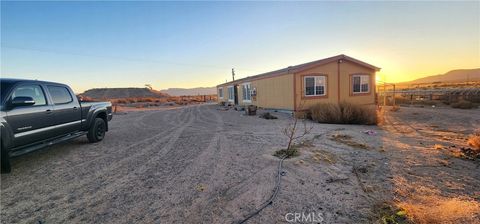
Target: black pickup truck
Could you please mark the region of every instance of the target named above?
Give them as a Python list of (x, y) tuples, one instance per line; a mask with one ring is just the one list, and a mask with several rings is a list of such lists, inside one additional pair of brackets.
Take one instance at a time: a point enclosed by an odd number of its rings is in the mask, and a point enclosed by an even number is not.
[(7, 173), (11, 171), (10, 158), (47, 146), (81, 136), (86, 134), (89, 142), (97, 142), (103, 139), (108, 128), (108, 123), (112, 118), (112, 108), (110, 102), (80, 102), (75, 95), (69, 86), (58, 83), (33, 80), (9, 79), (0, 78), (0, 127), (1, 167), (2, 172)]

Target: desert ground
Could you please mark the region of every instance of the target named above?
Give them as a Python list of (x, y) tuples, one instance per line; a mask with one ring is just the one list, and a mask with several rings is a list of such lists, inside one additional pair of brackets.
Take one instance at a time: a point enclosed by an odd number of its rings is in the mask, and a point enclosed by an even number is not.
[[(133, 111), (114, 116), (104, 141), (90, 145), (84, 137), (12, 159), (12, 174), (1, 174), (1, 223), (233, 223), (241, 220), (265, 202), (272, 193), (279, 159), (271, 155), (276, 151), (286, 147), (287, 139), (281, 132), (293, 118), (287, 113), (271, 112), (280, 119), (267, 120), (215, 105), (193, 105), (165, 110)], [(402, 108), (395, 112), (385, 110), (384, 122), (378, 126), (320, 124), (307, 121), (307, 126), (313, 126), (312, 132), (298, 144), (300, 156), (284, 161), (281, 187), (276, 200), (247, 223), (286, 223), (286, 213), (320, 213), (324, 223), (374, 223), (387, 219), (400, 209), (406, 210), (407, 216), (416, 223), (480, 223), (480, 161), (463, 158), (459, 151), (461, 147), (467, 147), (465, 138), (480, 126), (480, 109), (466, 110), (442, 108)]]

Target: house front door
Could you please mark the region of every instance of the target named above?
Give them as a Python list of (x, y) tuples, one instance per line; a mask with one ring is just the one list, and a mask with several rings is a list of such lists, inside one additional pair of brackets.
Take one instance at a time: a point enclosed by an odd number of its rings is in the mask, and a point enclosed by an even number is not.
[(238, 105), (238, 85), (234, 85), (234, 104), (237, 105)]

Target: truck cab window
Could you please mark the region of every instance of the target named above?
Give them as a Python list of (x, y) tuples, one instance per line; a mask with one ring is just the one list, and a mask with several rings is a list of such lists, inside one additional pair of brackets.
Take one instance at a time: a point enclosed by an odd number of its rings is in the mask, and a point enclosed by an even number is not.
[(73, 101), (73, 99), (71, 95), (69, 90), (67, 88), (59, 86), (48, 86), (48, 91), (49, 91), (52, 98), (54, 104), (61, 104), (68, 103)]
[(36, 103), (32, 106), (46, 105), (46, 99), (44, 93), (42, 89), (39, 85), (24, 85), (16, 88), (12, 94), (11, 100), (12, 99), (16, 97), (32, 97), (35, 102)]

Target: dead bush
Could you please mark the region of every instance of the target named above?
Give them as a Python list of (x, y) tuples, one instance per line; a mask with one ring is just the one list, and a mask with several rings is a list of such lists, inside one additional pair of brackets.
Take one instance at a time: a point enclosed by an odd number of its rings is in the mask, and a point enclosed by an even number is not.
[(480, 203), (468, 198), (450, 198), (434, 195), (421, 195), (417, 196), (414, 196), (414, 200), (399, 203), (399, 207), (405, 210), (408, 218), (414, 223), (426, 224), (429, 223), (476, 223), (478, 220), (478, 215), (480, 212)]
[(459, 102), (453, 103), (451, 105), (452, 108), (467, 109), (471, 109), (475, 107), (475, 106), (472, 102), (464, 100), (460, 100)]
[(469, 137), (468, 142), (467, 140), (468, 145), (474, 148), (479, 151), (480, 151), (480, 130), (478, 131), (473, 135)]
[(310, 108), (310, 113), (312, 120), (321, 123), (344, 124), (361, 124), (372, 125), (377, 124), (377, 112), (375, 106), (366, 106), (358, 105), (346, 102), (342, 102), (338, 104), (326, 103), (321, 103), (314, 106)]
[(341, 112), (339, 106), (334, 104), (328, 103), (329, 104), (321, 103), (310, 108), (310, 113), (312, 120), (322, 123), (341, 123), (342, 115), (341, 117)]

